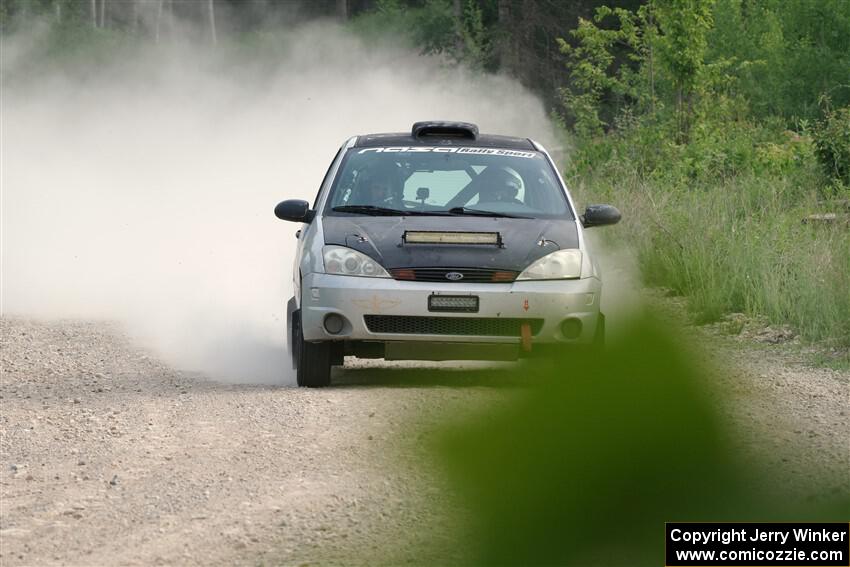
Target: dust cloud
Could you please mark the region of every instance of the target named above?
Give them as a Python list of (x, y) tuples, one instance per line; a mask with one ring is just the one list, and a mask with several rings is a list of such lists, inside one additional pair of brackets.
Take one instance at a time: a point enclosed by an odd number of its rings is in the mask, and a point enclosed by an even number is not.
[(292, 295), (291, 272), (296, 225), (276, 220), (271, 210), (284, 198), (313, 199), (330, 161), (345, 138), (360, 133), (407, 130), (418, 119), (450, 119), (476, 122), (484, 132), (526, 135), (551, 146), (555, 138), (541, 102), (516, 83), (503, 77), (484, 77), (402, 49), (368, 46), (333, 24), (313, 24), (267, 39), (261, 48), (211, 47), (174, 43), (119, 50), (114, 56), (84, 63), (85, 73), (74, 65), (42, 65), (34, 54), (35, 39), (15, 36), (3, 38), (2, 85), (2, 310), (4, 315), (49, 318), (102, 318), (124, 322), (130, 335), (180, 369), (201, 372), (224, 382), (293, 383), (285, 343), (285, 301)]

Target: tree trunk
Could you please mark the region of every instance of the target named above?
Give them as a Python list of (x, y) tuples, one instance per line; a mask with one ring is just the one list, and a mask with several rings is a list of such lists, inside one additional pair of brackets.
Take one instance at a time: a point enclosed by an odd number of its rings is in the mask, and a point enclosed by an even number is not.
[[(536, 64), (533, 58), (534, 52), (533, 37), (537, 13), (536, 9), (537, 7), (535, 0), (522, 0), (520, 10), (519, 17), (520, 33), (516, 35), (514, 52), (516, 57), (515, 75), (523, 82), (528, 81), (537, 71), (533, 68)], [(515, 17), (514, 25), (516, 25), (517, 18)]]
[(170, 40), (174, 38), (174, 0), (167, 0), (167, 28)]
[(208, 0), (208, 11), (210, 30), (210, 35), (213, 46), (217, 44), (217, 37), (214, 4), (215, 6), (214, 0)]
[(164, 0), (159, 0), (157, 7), (157, 11), (155, 27), (155, 42), (159, 44), (160, 38), (160, 30), (162, 17), (163, 7)]
[(460, 59), (464, 53), (463, 22), (463, 13), (462, 0), (453, 0), (453, 15), (455, 23), (455, 53), (457, 58)]
[(54, 4), (56, 22), (57, 24), (61, 24), (62, 18), (62, 9), (61, 4), (59, 1), (55, 1)]
[(100, 0), (100, 6), (99, 25), (102, 29), (105, 27), (106, 10), (107, 0)]
[(499, 68), (502, 72), (511, 70), (511, 50), (512, 36), (510, 19), (511, 15), (510, 0), (498, 0), (497, 11), (498, 21), (498, 25), (500, 36), (498, 40), (498, 60)]
[(137, 33), (138, 29), (139, 17), (139, 0), (131, 0), (132, 4), (131, 27), (133, 34)]
[(684, 96), (683, 87), (680, 82), (677, 88), (676, 108), (677, 116), (677, 142), (682, 143), (684, 142)]
[(653, 6), (651, 2), (647, 7), (648, 11), (648, 21), (647, 32), (650, 34), (648, 38), (644, 37), (647, 42), (648, 48), (648, 68), (649, 74), (650, 102), (651, 112), (654, 118), (656, 110), (654, 66), (654, 49), (655, 33), (653, 12), (652, 10)]
[(336, 0), (336, 13), (339, 20), (343, 22), (347, 21), (349, 17), (349, 11), (348, 0)]
[(92, 27), (96, 29), (97, 27), (97, 0), (91, 0), (90, 3), (92, 23)]

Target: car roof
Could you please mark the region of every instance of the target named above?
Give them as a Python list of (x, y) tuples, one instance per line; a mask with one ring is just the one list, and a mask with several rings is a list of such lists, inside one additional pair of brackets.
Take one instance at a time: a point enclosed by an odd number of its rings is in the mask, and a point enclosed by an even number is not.
[(378, 133), (358, 136), (354, 146), (359, 147), (394, 146), (452, 146), (475, 147), (492, 147), (497, 148), (533, 150), (537, 149), (529, 139), (509, 136), (481, 134), (475, 139), (442, 137), (430, 136), (426, 138), (415, 137), (408, 133)]
[(530, 139), (517, 137), (485, 134), (479, 134), (478, 128), (475, 124), (462, 122), (434, 121), (416, 122), (409, 133), (381, 133), (361, 135), (356, 138), (354, 147), (401, 146), (445, 146), (484, 147), (531, 150), (537, 149)]

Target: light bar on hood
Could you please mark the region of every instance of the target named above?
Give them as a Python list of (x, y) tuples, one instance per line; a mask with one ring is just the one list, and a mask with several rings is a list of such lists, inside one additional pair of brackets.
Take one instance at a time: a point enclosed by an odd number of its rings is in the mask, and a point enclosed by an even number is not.
[(428, 231), (405, 231), (403, 238), (405, 243), (414, 244), (460, 244), (493, 245), (501, 245), (501, 237), (499, 232), (454, 232), (448, 231), (444, 232)]

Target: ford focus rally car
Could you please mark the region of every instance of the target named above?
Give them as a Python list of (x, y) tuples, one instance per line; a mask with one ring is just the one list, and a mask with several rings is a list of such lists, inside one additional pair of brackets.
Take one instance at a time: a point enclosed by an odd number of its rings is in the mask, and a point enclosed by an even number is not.
[(332, 365), (341, 365), (346, 354), (366, 358), (437, 360), (513, 360), (552, 346), (601, 344), (604, 336), (604, 318), (599, 309), (602, 285), (598, 265), (587, 249), (582, 229), (619, 222), (620, 211), (609, 205), (590, 205), (580, 217), (562, 179), (544, 147), (530, 139), (481, 134), (473, 123), (418, 122), (410, 133), (378, 134), (353, 137), (343, 144), (330, 166), (312, 207), (304, 200), (285, 200), (274, 209), (280, 219), (301, 223), (293, 272), (294, 296), (287, 302), (288, 337), (299, 386), (328, 386)]

